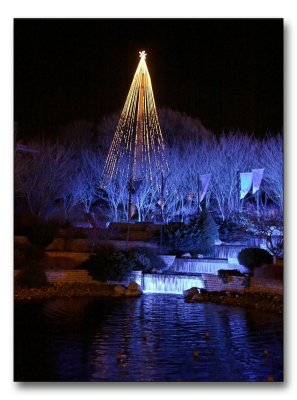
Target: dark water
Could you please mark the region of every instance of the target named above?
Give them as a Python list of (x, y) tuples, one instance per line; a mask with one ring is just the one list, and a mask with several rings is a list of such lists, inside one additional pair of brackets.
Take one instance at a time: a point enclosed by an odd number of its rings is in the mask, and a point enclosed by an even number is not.
[[(51, 300), (37, 304), (16, 304), (15, 309), (15, 333), (14, 364), (16, 381), (204, 381), (267, 381), (269, 375), (275, 381), (283, 381), (283, 335), (282, 316), (247, 309), (211, 304), (187, 304), (179, 295), (145, 294), (140, 299), (67, 299)], [(199, 352), (198, 357), (194, 357), (195, 350)], [(205, 331), (210, 336), (206, 340)]]

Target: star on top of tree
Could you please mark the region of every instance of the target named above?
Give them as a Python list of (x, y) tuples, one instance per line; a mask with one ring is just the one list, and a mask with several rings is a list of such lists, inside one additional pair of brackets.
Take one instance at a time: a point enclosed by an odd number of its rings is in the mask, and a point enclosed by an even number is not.
[(145, 52), (146, 51), (140, 51), (139, 54), (140, 58), (145, 60), (147, 55)]

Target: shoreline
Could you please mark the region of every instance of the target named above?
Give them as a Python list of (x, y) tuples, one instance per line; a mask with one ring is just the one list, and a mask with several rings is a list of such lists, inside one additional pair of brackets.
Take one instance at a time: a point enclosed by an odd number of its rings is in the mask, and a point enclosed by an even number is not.
[[(100, 282), (94, 283), (58, 283), (38, 288), (28, 288), (15, 285), (14, 290), (14, 300), (16, 303), (23, 302), (28, 302), (41, 301), (56, 298), (98, 297), (109, 297), (113, 298), (124, 297), (139, 297), (142, 292), (131, 292), (125, 285), (112, 284)], [(247, 291), (243, 292), (231, 291), (205, 292), (199, 293), (195, 287), (187, 291), (184, 295), (184, 301), (188, 303), (205, 303), (209, 302), (224, 305), (237, 306), (280, 314), (283, 314), (283, 295), (276, 292), (255, 292)]]
[(29, 288), (16, 285), (14, 287), (14, 302), (28, 302), (39, 301), (56, 298), (66, 298), (89, 297), (138, 297), (142, 294), (139, 289), (130, 286), (126, 286), (119, 284), (111, 284), (103, 282), (97, 282), (93, 283), (59, 283), (51, 284), (37, 288)]
[(114, 292), (114, 285), (112, 286), (107, 284), (99, 283), (100, 282), (92, 284), (85, 284), (77, 283), (67, 284), (61, 283), (51, 284), (37, 288), (33, 288), (25, 287), (17, 285), (14, 286), (14, 302), (27, 302), (40, 300), (44, 300), (54, 298), (65, 298), (93, 296), (101, 297), (106, 296), (112, 296)]
[(184, 298), (187, 303), (205, 303), (209, 302), (223, 305), (240, 306), (240, 307), (252, 309), (279, 314), (283, 314), (283, 295), (278, 292), (245, 291), (241, 292), (237, 291), (230, 291), (204, 292), (200, 293), (195, 287), (185, 292)]

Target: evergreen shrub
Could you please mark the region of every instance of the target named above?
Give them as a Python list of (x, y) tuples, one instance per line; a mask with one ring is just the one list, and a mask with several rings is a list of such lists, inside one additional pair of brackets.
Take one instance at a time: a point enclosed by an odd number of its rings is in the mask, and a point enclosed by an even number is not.
[(112, 246), (103, 245), (95, 249), (95, 254), (93, 255), (86, 261), (76, 268), (79, 269), (86, 269), (89, 273), (95, 280), (104, 281), (108, 280), (113, 281), (120, 281), (125, 279), (135, 268), (137, 264), (133, 258), (131, 258), (127, 252), (121, 250), (117, 250)]
[(203, 254), (204, 256), (211, 255), (216, 241), (219, 237), (218, 228), (210, 212), (205, 207), (198, 222), (195, 221), (189, 225), (173, 225), (164, 228), (163, 239), (164, 245), (168, 245), (174, 254), (181, 254), (187, 252), (194, 254)]
[(43, 221), (41, 220), (36, 220), (29, 228), (28, 226), (28, 231), (27, 236), (30, 243), (37, 246), (44, 248), (51, 244), (54, 238), (54, 230), (51, 224)]
[(235, 269), (231, 270), (227, 270), (222, 269), (218, 270), (218, 276), (223, 282), (224, 283), (228, 283), (232, 281), (232, 277), (235, 276), (245, 276), (245, 274), (244, 274), (239, 271)]
[(238, 257), (239, 264), (244, 266), (250, 270), (252, 272), (254, 268), (259, 267), (264, 264), (272, 264), (273, 260), (273, 258), (271, 254), (267, 251), (263, 249), (259, 248), (248, 248), (241, 250), (240, 253), (239, 252)]
[(150, 271), (151, 269), (162, 270), (166, 269), (167, 267), (165, 263), (152, 249), (144, 247), (139, 247), (141, 248), (133, 248), (129, 253), (130, 256), (134, 261), (136, 265), (135, 265), (134, 269), (141, 270), (145, 273)]

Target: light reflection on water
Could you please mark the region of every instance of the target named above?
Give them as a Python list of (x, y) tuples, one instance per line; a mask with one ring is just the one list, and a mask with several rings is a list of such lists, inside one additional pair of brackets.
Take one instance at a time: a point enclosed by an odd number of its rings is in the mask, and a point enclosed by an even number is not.
[[(181, 381), (267, 381), (267, 376), (272, 376), (274, 381), (283, 380), (282, 316), (234, 307), (211, 304), (187, 304), (179, 295), (145, 294), (140, 299), (64, 299), (50, 300), (41, 304), (17, 304), (15, 310), (15, 380), (22, 381)], [(193, 356), (194, 351), (200, 352), (198, 357)], [(268, 355), (264, 355), (264, 350), (268, 350)], [(208, 339), (204, 335), (208, 331)]]

